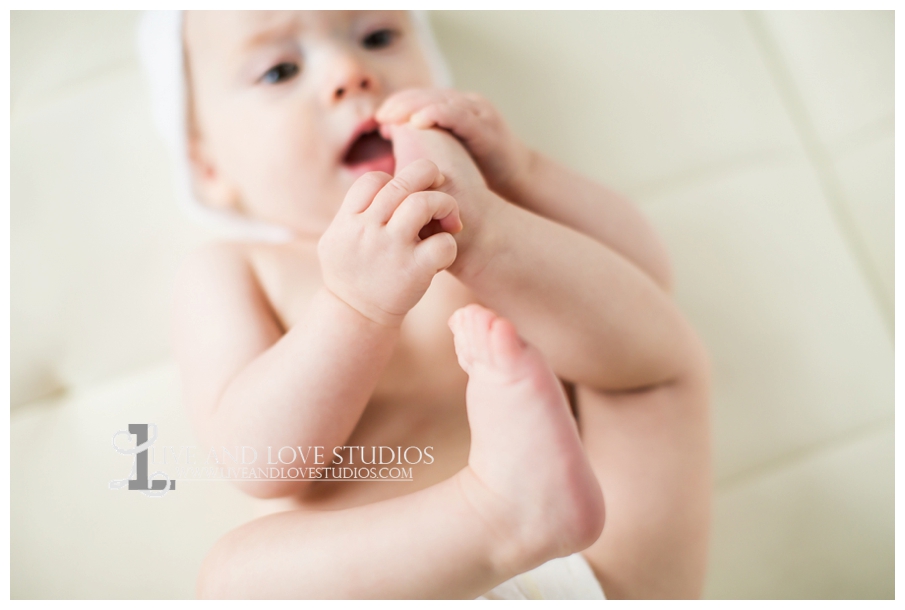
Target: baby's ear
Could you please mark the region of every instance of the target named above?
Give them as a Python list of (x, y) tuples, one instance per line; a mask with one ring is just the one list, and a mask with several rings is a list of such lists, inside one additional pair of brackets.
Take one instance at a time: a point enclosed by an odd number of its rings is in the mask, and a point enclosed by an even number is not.
[(204, 141), (200, 134), (194, 132), (189, 136), (188, 149), (193, 190), (196, 197), (203, 203), (213, 208), (239, 210), (240, 204), (237, 189), (222, 176), (214, 162)]

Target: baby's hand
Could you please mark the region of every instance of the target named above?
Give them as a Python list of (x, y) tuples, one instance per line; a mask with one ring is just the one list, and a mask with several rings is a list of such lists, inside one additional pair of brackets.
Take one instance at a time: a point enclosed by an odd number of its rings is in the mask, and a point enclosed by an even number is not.
[(457, 246), (452, 234), (462, 229), (456, 200), (449, 194), (429, 189), (439, 186), (445, 180), (435, 163), (425, 159), (419, 159), (406, 166), (394, 178), (383, 172), (370, 172), (362, 176), (353, 184), (336, 216), (317, 244), (325, 286), (334, 294), (364, 316), (381, 325), (399, 326), (406, 314), (423, 296), (435, 274), (451, 265), (456, 258)]
[(408, 122), (417, 128), (429, 128), (437, 126), (450, 131), (460, 139), (477, 162), (490, 188), (505, 197), (516, 191), (530, 170), (531, 151), (513, 135), (498, 112), (487, 100), (475, 93), (464, 93), (449, 89), (409, 89), (388, 97), (377, 112), (376, 120), (383, 124), (400, 124)]

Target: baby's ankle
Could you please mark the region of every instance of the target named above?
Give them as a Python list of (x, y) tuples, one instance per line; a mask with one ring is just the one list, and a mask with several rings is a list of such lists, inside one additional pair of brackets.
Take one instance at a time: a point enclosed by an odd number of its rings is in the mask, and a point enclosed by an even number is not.
[(469, 194), (484, 211), (479, 219), (472, 219), (456, 237), (458, 249), (456, 259), (447, 270), (467, 284), (469, 280), (480, 275), (494, 255), (498, 254), (504, 243), (503, 237), (506, 207), (512, 206), (488, 188), (484, 187)]
[(457, 484), (464, 503), (475, 515), (477, 521), (486, 533), (488, 559), (495, 572), (503, 578), (508, 579), (525, 572), (547, 561), (563, 554), (559, 551), (555, 525), (551, 522), (549, 527), (539, 527), (522, 518), (521, 513), (511, 501), (498, 495), (483, 483), (470, 467), (466, 467), (456, 475)]

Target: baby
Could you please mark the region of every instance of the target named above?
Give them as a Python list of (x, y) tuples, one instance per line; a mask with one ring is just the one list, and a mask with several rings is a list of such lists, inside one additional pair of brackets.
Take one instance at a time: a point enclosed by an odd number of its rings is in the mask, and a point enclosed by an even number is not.
[(179, 273), (175, 309), (175, 351), (193, 424), (204, 444), (217, 447), (303, 448), (288, 467), (310, 467), (304, 448), (380, 447), (427, 448), (408, 481), (280, 480), (240, 481), (241, 489), (257, 498), (282, 498), (281, 510), (240, 527), (219, 540), (203, 564), (197, 587), (201, 597), (473, 598), (552, 559), (573, 556), (585, 561), (609, 598), (696, 597), (702, 593), (709, 522), (710, 472), (707, 359), (702, 346), (671, 300), (669, 261), (656, 235), (631, 203), (528, 148), (510, 131), (490, 102), (475, 94), (435, 88), (435, 74), (410, 14), (403, 12), (308, 12), (186, 13), (182, 27), (189, 112), (187, 135), (194, 193), (205, 205), (286, 229), (293, 238), (279, 242), (229, 241), (195, 252)]

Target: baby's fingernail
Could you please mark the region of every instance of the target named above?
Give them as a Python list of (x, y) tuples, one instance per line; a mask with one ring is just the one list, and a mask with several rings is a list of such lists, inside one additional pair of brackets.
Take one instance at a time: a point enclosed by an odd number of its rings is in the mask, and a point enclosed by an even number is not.
[(423, 114), (419, 113), (416, 113), (411, 116), (409, 120), (412, 125), (418, 128), (428, 128), (433, 126), (433, 122), (429, 119)]
[(445, 183), (446, 179), (444, 175), (441, 172), (435, 179), (433, 183), (432, 188), (436, 188), (440, 186)]

